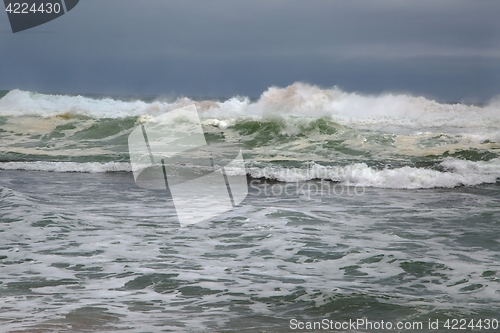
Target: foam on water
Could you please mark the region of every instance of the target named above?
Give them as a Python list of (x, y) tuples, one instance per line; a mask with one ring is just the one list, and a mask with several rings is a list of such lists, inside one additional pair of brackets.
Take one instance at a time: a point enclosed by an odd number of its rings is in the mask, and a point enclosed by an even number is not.
[[(406, 167), (379, 170), (362, 163), (343, 166), (325, 166), (315, 163), (309, 164), (308, 168), (286, 168), (273, 166), (254, 168), (228, 168), (226, 171), (228, 175), (246, 174), (255, 179), (264, 179), (289, 183), (306, 181), (318, 179), (332, 181), (351, 186), (363, 186), (384, 188), (405, 189), (431, 188), (438, 187), (450, 188), (458, 186), (471, 186), (488, 183), (500, 182), (500, 159), (474, 162), (451, 158), (445, 158), (439, 165), (444, 171), (404, 166)], [(10, 162), (0, 163), (0, 170), (21, 170), (30, 171), (96, 173), (119, 172), (131, 172), (131, 167), (129, 163), (110, 162), (104, 163), (90, 162), (86, 163), (70, 162), (42, 162)]]
[(0, 101), (0, 115), (9, 116), (35, 115), (44, 117), (67, 113), (86, 115), (98, 118), (117, 118), (161, 113), (194, 102), (205, 117), (212, 117), (221, 120), (228, 120), (251, 116), (262, 118), (271, 118), (284, 115), (306, 116), (313, 117), (336, 116), (348, 123), (371, 124), (402, 124), (413, 127), (426, 126), (450, 126), (465, 127), (487, 125), (484, 127), (497, 126), (492, 120), (500, 120), (500, 104), (497, 99), (483, 107), (460, 104), (444, 104), (421, 97), (399, 94), (365, 95), (345, 92), (336, 87), (327, 89), (301, 83), (296, 83), (285, 88), (271, 87), (254, 103), (245, 97), (235, 97), (222, 101), (194, 101), (187, 98), (180, 98), (172, 102), (158, 100), (153, 102), (133, 101), (122, 101), (110, 98), (95, 99), (80, 96), (49, 95), (17, 90), (10, 91)]
[(34, 171), (57, 172), (70, 172), (93, 173), (120, 172), (131, 172), (131, 167), (130, 163), (110, 162), (105, 163), (91, 162), (84, 163), (72, 162), (48, 162), (38, 161), (36, 162), (10, 162), (0, 163), (0, 170), (17, 170)]
[[(205, 134), (209, 143), (223, 142), (241, 145), (251, 176), (290, 182), (320, 178), (353, 185), (394, 188), (420, 188), (465, 186), (497, 182), (500, 150), (500, 103), (496, 100), (483, 107), (460, 104), (444, 104), (424, 98), (400, 94), (364, 95), (346, 92), (334, 87), (327, 89), (301, 83), (297, 83), (285, 88), (271, 87), (256, 101), (237, 96), (223, 101), (211, 100), (194, 101), (186, 97), (168, 101), (123, 101), (110, 98), (97, 99), (79, 96), (50, 95), (14, 90), (0, 99), (0, 170), (30, 170), (60, 172), (102, 172), (129, 171), (127, 137), (134, 128), (155, 116), (192, 103), (197, 105)], [(340, 176), (331, 173), (344, 168)]]
[(498, 199), (484, 191), (428, 190), (415, 192), (410, 198), (406, 191), (370, 189), (361, 197), (345, 195), (313, 197), (307, 200), (299, 196), (275, 197), (251, 194), (241, 207), (205, 223), (179, 229), (171, 201), (164, 200), (163, 193), (136, 189), (129, 174), (95, 175), (40, 174), (3, 171), (0, 185), (3, 245), (0, 249), (1, 266), (0, 274), (3, 305), (0, 318), (7, 321), (6, 330), (33, 329), (72, 330), (142, 331), (171, 330), (179, 332), (227, 329), (231, 331), (253, 330), (288, 331), (287, 319), (305, 317), (339, 319), (349, 316), (366, 316), (374, 320), (383, 313), (383, 320), (427, 318), (447, 313), (455, 316), (490, 315), (487, 309), (499, 310), (497, 243), (492, 242), (497, 233), (491, 224), (498, 215)]
[(458, 186), (472, 186), (487, 183), (493, 183), (500, 182), (500, 159), (493, 159), (489, 161), (482, 161), (474, 162), (451, 158), (445, 158), (439, 165), (443, 171), (421, 168), (409, 167), (378, 169), (373, 168), (363, 163), (344, 166), (324, 166), (314, 163), (307, 168), (281, 168), (277, 167), (249, 168), (248, 172), (252, 177), (257, 179), (261, 178), (285, 182), (300, 182), (317, 179), (328, 180), (351, 186), (362, 186), (401, 189), (409, 189), (432, 188), (436, 187), (451, 188)]
[[(6, 331), (40, 330), (51, 331), (211, 331), (218, 330), (287, 332), (289, 318), (325, 318), (337, 320), (353, 317), (388, 320), (442, 318), (489, 318), (498, 315), (499, 238), (500, 104), (495, 100), (483, 107), (460, 104), (444, 104), (421, 97), (389, 94), (370, 96), (298, 83), (285, 88), (271, 87), (255, 102), (245, 97), (199, 101), (183, 98), (150, 102), (42, 94), (13, 90), (0, 99), (0, 196), (0, 294), (2, 301), (0, 318)], [(208, 143), (241, 143), (247, 167), (230, 169), (227, 173), (246, 173), (252, 176), (249, 197), (235, 209), (200, 224), (180, 229), (173, 203), (164, 191), (147, 191), (136, 186), (128, 163), (127, 137), (131, 130), (150, 118), (191, 103), (196, 103)], [(349, 189), (363, 188), (361, 193), (324, 191), (336, 185)]]
[(21, 116), (26, 115), (48, 117), (64, 114), (83, 115), (91, 116), (97, 118), (114, 118), (138, 115), (148, 111), (153, 111), (156, 105), (140, 101), (128, 102), (123, 102), (109, 98), (99, 99), (95, 99), (79, 96), (49, 95), (17, 90), (12, 90), (3, 97), (0, 101), (0, 114), (6, 116)]

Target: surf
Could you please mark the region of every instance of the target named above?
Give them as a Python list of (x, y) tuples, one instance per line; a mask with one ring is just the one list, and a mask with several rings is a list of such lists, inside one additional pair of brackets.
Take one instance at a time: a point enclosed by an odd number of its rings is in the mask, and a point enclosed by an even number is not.
[(500, 176), (500, 99), (496, 98), (483, 105), (470, 105), (462, 103), (442, 103), (422, 97), (405, 94), (391, 94), (369, 95), (343, 91), (339, 87), (325, 88), (298, 82), (286, 87), (269, 87), (258, 99), (236, 96), (224, 99), (168, 98), (161, 97), (127, 98), (53, 94), (47, 94), (17, 90), (5, 91), (0, 94), (0, 134), (1, 138), (0, 169), (54, 172), (80, 172), (87, 173), (130, 172), (127, 138), (131, 131), (143, 122), (169, 111), (191, 104), (197, 107), (207, 143), (215, 145), (222, 143), (236, 144), (241, 147), (246, 163), (246, 171), (249, 177), (288, 182), (322, 179), (347, 184), (391, 188), (421, 188), (467, 186), (497, 182)]

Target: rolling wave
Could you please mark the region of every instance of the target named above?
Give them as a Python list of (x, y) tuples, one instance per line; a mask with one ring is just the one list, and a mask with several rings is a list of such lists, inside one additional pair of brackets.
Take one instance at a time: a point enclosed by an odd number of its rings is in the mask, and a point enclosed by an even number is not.
[[(271, 87), (256, 101), (238, 96), (223, 100), (195, 100), (184, 97), (173, 100), (161, 99), (152, 100), (104, 98), (45, 94), (16, 90), (0, 94), (0, 169), (63, 172), (115, 172), (130, 171), (128, 151), (128, 135), (141, 121), (192, 103), (197, 106), (207, 142), (212, 145), (222, 142), (239, 144), (243, 151), (247, 166), (247, 172), (251, 177), (287, 181), (304, 181), (314, 179), (326, 179), (347, 184), (394, 188), (418, 188), (466, 186), (497, 182), (500, 176), (500, 99), (495, 99), (483, 106), (460, 104), (445, 104), (424, 98), (401, 94), (365, 95), (343, 91), (337, 88), (326, 89), (302, 83), (296, 83), (285, 88)], [(349, 175), (340, 176), (332, 174), (340, 170), (350, 170)]]

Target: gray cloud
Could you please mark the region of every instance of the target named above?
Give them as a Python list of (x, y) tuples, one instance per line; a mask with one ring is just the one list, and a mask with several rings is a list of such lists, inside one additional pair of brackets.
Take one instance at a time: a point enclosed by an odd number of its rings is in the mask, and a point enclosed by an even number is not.
[(271, 85), (285, 85), (299, 80), (326, 86), (338, 85), (347, 89), (369, 92), (402, 91), (430, 95), (443, 100), (485, 100), (500, 92), (500, 22), (497, 18), (500, 8), (499, 1), (426, 0), (404, 1), (395, 0), (363, 1), (298, 0), (250, 1), (218, 0), (208, 1), (122, 0), (84, 0), (72, 11), (59, 19), (29, 31), (9, 35), (6, 15), (0, 16), (0, 55), (0, 89), (17, 88), (44, 91), (115, 93), (208, 95), (225, 96), (236, 94), (256, 96)]

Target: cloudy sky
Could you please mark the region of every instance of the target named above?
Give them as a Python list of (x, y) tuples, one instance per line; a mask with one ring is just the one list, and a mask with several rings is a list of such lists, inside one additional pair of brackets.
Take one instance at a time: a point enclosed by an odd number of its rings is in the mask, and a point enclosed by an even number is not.
[(338, 86), (345, 90), (367, 93), (404, 92), (432, 97), (442, 101), (487, 101), (500, 92), (500, 0), (384, 0), (348, 1), (318, 0), (81, 0), (77, 7), (65, 15), (44, 25), (16, 34), (11, 32), (6, 13), (0, 13), (0, 89), (20, 89), (40, 92), (208, 96), (225, 97), (239, 95), (257, 97), (270, 86), (284, 86), (300, 81), (325, 87)]

